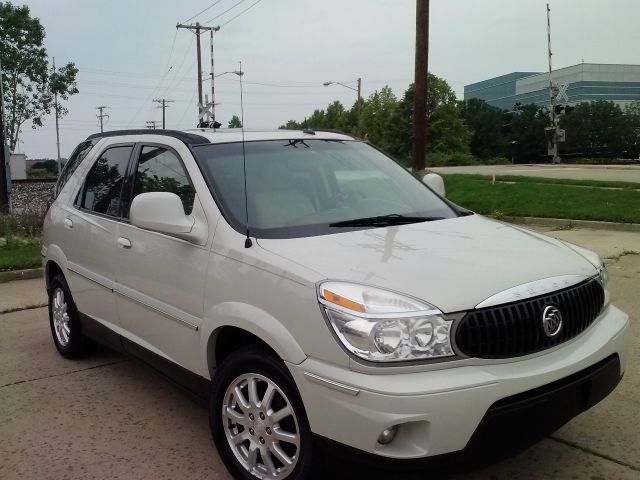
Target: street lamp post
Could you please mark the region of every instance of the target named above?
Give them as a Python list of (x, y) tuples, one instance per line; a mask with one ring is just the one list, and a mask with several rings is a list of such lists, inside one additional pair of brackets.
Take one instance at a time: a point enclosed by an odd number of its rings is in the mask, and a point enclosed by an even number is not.
[(233, 73), (235, 75), (241, 76), (245, 73), (238, 70), (230, 70), (232, 71), (219, 73), (213, 76), (216, 78), (220, 77), (229, 73)]
[(330, 81), (322, 83), (325, 87), (336, 84), (334, 85), (339, 85), (349, 89), (357, 92), (357, 134), (359, 138), (361, 135), (361, 110), (362, 106), (361, 97), (361, 78), (357, 78), (357, 88), (344, 84), (340, 82)]
[[(239, 77), (243, 76), (245, 72), (237, 70), (227, 71), (219, 73), (214, 75), (213, 72), (208, 74), (201, 77), (201, 82), (205, 82), (210, 78), (213, 83), (213, 79), (227, 74), (233, 74)], [(214, 125), (219, 123), (215, 121), (215, 110), (212, 110), (214, 113), (213, 121), (211, 123), (215, 126), (212, 128), (219, 128)], [(216, 104), (212, 99), (212, 109), (215, 109)]]

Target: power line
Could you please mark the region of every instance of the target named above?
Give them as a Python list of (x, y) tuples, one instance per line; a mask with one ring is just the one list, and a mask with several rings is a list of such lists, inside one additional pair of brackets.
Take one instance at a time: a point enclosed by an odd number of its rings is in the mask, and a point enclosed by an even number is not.
[(263, 0), (258, 0), (255, 2), (247, 8), (227, 21), (220, 26), (223, 26), (229, 24), (229, 23), (237, 18), (249, 10), (262, 1)]
[(169, 67), (172, 57), (176, 41), (177, 37), (177, 31), (176, 29), (171, 46), (169, 55), (165, 69)]
[(182, 114), (178, 123), (181, 125), (183, 121), (185, 116), (192, 104), (195, 98), (196, 92), (196, 90), (194, 90), (192, 96), (187, 105), (185, 109)]
[(203, 23), (207, 24), (218, 18), (222, 16), (231, 10), (245, 1), (247, 0), (240, 0), (232, 6), (226, 10)]
[(218, 0), (213, 3), (201, 11), (184, 21), (183, 23), (186, 23), (192, 20), (203, 13), (207, 11), (221, 2), (223, 0)]
[[(153, 90), (140, 106), (136, 112), (133, 116), (128, 125), (134, 124), (133, 123), (149, 100), (153, 97), (160, 86), (169, 73), (173, 68), (172, 64), (165, 72), (158, 82), (155, 89)], [(174, 43), (177, 36), (177, 31), (174, 37)], [(184, 56), (186, 59), (186, 51)], [(171, 57), (169, 57), (170, 62)], [(173, 46), (172, 51), (173, 53)], [(184, 59), (183, 62), (184, 64)]]
[(146, 128), (155, 130), (156, 128), (157, 130), (157, 123), (159, 123), (155, 120), (149, 120), (151, 121), (146, 121)]

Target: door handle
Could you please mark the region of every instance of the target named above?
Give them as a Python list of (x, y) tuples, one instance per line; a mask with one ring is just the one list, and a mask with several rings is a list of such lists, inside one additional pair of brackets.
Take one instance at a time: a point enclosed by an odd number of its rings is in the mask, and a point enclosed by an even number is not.
[(128, 238), (120, 237), (117, 239), (117, 243), (118, 247), (128, 249), (130, 249), (132, 245), (130, 240)]
[(69, 218), (65, 218), (64, 221), (64, 226), (67, 228), (72, 229), (73, 227), (73, 221)]

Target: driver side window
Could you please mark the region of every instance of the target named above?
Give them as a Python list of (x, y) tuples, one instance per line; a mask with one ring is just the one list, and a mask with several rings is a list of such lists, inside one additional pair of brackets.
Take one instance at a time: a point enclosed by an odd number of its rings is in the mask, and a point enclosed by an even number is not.
[(191, 183), (184, 167), (177, 155), (169, 149), (157, 146), (144, 146), (141, 150), (136, 169), (133, 190), (133, 199), (137, 195), (148, 192), (169, 192), (174, 193), (181, 199), (185, 213), (188, 215), (192, 212), (195, 194), (195, 190)]

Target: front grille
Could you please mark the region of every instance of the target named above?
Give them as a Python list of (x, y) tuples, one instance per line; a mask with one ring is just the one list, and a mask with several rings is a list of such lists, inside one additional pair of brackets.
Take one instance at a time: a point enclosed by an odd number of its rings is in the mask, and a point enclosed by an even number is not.
[[(589, 327), (599, 314), (604, 304), (604, 290), (598, 281), (592, 279), (578, 285), (549, 294), (517, 302), (475, 310), (466, 314), (459, 323), (456, 333), (456, 343), (459, 350), (467, 356), (480, 358), (504, 358), (528, 355), (549, 348), (573, 338)], [(549, 305), (557, 307), (562, 315), (563, 324), (560, 332), (551, 338), (544, 333), (542, 320), (543, 310)]]

